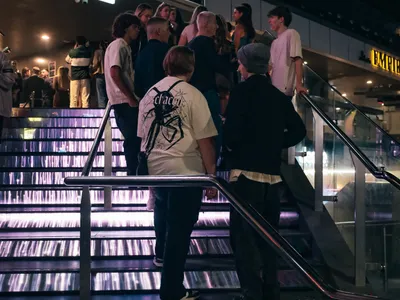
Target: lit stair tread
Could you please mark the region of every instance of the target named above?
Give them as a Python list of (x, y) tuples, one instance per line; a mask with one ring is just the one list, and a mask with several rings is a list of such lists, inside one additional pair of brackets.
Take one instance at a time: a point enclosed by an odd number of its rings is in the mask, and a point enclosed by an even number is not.
[[(4, 232), (0, 232), (0, 241), (19, 240), (78, 240), (80, 235), (80, 231), (48, 231), (44, 232), (16, 232), (10, 233)], [(132, 231), (128, 230), (108, 231), (92, 231), (91, 237), (93, 240), (138, 239), (155, 239), (155, 234), (154, 230), (140, 230)], [(229, 238), (229, 229), (194, 229), (191, 236), (193, 238)], [(310, 232), (303, 232), (298, 230), (280, 229), (279, 232), (283, 237), (306, 237), (310, 236)]]

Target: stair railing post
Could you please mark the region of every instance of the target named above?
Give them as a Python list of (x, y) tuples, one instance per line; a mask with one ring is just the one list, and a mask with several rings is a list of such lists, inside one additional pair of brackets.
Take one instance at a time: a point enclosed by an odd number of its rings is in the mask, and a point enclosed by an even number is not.
[[(111, 176), (112, 174), (112, 130), (110, 118), (109, 118), (106, 124), (104, 135), (104, 176)], [(107, 209), (111, 209), (112, 207), (112, 187), (104, 187), (104, 208)]]
[(314, 209), (316, 211), (322, 211), (323, 209), (323, 159), (324, 137), (324, 123), (321, 117), (313, 110), (313, 139), (315, 156), (314, 157), (314, 190), (315, 190)]
[(365, 197), (366, 179), (365, 181), (366, 168), (360, 160), (351, 152), (351, 155), (355, 169), (355, 188), (354, 192), (355, 196), (355, 210), (354, 214), (355, 218), (354, 242), (355, 246), (355, 285), (358, 287), (364, 287), (366, 284), (366, 204)]
[(91, 299), (91, 204), (89, 187), (84, 187), (82, 193), (81, 201), (80, 206), (80, 274), (80, 300), (87, 300)]

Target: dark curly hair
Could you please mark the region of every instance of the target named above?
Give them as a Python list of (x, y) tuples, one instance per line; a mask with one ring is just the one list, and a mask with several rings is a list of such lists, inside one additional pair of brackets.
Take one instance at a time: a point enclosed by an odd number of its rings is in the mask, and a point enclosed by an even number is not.
[(120, 38), (124, 37), (127, 27), (128, 29), (131, 25), (135, 25), (139, 27), (141, 26), (141, 23), (139, 18), (131, 14), (125, 13), (118, 15), (115, 19), (112, 28), (112, 36), (115, 38)]

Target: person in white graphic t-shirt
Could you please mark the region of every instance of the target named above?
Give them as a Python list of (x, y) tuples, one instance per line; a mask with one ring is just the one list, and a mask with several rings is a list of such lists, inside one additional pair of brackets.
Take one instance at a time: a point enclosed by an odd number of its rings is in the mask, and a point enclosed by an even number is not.
[(269, 70), (271, 75), (272, 84), (289, 97), (292, 98), (295, 91), (298, 93), (307, 93), (307, 89), (303, 85), (303, 61), (300, 35), (295, 29), (287, 29), (292, 20), (292, 15), (289, 9), (283, 6), (279, 6), (269, 12), (268, 16), (269, 20), (268, 20), (271, 30), (277, 33), (277, 37), (273, 42), (271, 48), (271, 57), (269, 66)]

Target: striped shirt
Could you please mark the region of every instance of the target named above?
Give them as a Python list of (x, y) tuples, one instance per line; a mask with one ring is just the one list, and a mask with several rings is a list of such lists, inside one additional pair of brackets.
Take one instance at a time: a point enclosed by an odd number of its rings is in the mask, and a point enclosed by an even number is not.
[(91, 52), (87, 47), (83, 45), (71, 50), (66, 58), (67, 63), (71, 64), (71, 81), (77, 80), (90, 79), (89, 68), (91, 61)]

